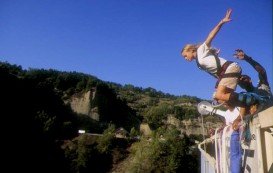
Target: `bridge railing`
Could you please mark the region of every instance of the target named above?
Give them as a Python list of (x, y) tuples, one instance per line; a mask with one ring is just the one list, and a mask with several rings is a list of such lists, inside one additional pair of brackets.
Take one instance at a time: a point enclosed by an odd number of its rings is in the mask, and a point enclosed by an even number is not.
[[(243, 134), (245, 135), (246, 131), (247, 130), (250, 137), (248, 141), (245, 140), (241, 142), (243, 156), (242, 159), (242, 169), (246, 172), (273, 173), (273, 107), (271, 107), (249, 118), (247, 122), (247, 126)], [(229, 159), (230, 143), (230, 137), (232, 132), (232, 128), (230, 126), (226, 126), (223, 130), (216, 129), (215, 135), (210, 138), (206, 139), (198, 145), (199, 150), (201, 155), (201, 173), (226, 173), (230, 172), (230, 163)]]

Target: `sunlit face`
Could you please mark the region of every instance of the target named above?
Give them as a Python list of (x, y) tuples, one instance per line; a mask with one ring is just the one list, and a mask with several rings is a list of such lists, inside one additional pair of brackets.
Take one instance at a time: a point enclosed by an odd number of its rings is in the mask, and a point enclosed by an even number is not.
[(252, 115), (257, 111), (258, 107), (258, 105), (256, 104), (251, 106), (250, 107), (250, 114)]
[(196, 51), (195, 51), (192, 49), (188, 50), (186, 50), (182, 52), (182, 56), (186, 59), (184, 60), (191, 61), (194, 59), (195, 59), (196, 55)]

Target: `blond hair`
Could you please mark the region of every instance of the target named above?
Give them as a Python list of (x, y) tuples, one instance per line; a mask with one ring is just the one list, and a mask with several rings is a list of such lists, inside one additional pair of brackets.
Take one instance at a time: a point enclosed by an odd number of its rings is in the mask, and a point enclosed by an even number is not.
[[(197, 50), (200, 46), (202, 44), (198, 43), (200, 44), (186, 44), (182, 50), (181, 49), (181, 54), (186, 51), (192, 50), (197, 51)], [(221, 50), (213, 47), (209, 49), (209, 51), (211, 54), (218, 55), (220, 51)]]
[(181, 49), (181, 54), (186, 51), (192, 50), (197, 51), (197, 50), (200, 45), (201, 44), (186, 44), (182, 50)]

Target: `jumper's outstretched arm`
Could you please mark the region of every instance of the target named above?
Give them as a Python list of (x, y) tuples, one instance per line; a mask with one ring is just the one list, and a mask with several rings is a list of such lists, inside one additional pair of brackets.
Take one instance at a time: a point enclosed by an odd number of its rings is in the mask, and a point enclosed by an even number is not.
[(223, 24), (231, 21), (230, 17), (232, 12), (232, 10), (230, 9), (228, 9), (225, 16), (211, 31), (205, 41), (206, 44), (209, 48), (211, 45), (212, 40), (215, 38), (215, 37), (221, 28)]

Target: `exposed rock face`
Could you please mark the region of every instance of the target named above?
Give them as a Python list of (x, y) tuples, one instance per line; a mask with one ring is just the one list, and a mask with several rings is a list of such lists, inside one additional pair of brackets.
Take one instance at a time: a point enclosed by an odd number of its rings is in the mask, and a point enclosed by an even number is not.
[(152, 132), (148, 124), (146, 123), (141, 123), (140, 126), (140, 131), (144, 136), (148, 136), (152, 134)]
[(93, 89), (89, 91), (84, 93), (80, 93), (76, 94), (71, 97), (71, 101), (69, 102), (71, 107), (73, 111), (79, 114), (87, 115), (88, 116), (95, 120), (99, 121), (99, 116), (97, 107), (91, 109), (91, 102), (89, 102), (95, 98), (96, 91), (97, 90)]
[(82, 114), (88, 115), (90, 110), (90, 91), (87, 92), (82, 94), (79, 94), (72, 96), (70, 104), (72, 109), (77, 113)]
[(92, 111), (89, 112), (89, 116), (93, 119), (99, 121), (100, 117), (100, 115), (98, 113), (98, 108), (96, 107), (90, 110)]
[[(188, 135), (192, 135), (190, 134), (196, 135), (203, 134), (202, 122), (201, 118), (196, 119), (192, 119), (186, 120), (181, 121), (173, 116), (174, 115), (169, 115), (167, 119), (167, 124), (170, 124), (176, 126), (177, 129), (180, 129), (181, 133), (185, 133)], [(216, 128), (220, 126), (219, 123), (206, 122), (205, 124), (204, 122), (204, 135), (208, 135), (208, 129), (213, 128), (215, 129)]]
[[(93, 87), (90, 91), (73, 95), (67, 103), (69, 103), (73, 111), (79, 114), (81, 114), (86, 115), (95, 120), (98, 121), (100, 120), (100, 116), (98, 113), (98, 108), (96, 107), (91, 108), (91, 101), (95, 98), (96, 94), (96, 89)], [(208, 129), (213, 128), (215, 129), (220, 124), (208, 122), (204, 123), (204, 130), (203, 130), (201, 118), (185, 120), (181, 121), (170, 114), (165, 122), (167, 124), (173, 125), (183, 133), (185, 133), (188, 135), (192, 135), (190, 134), (196, 135), (203, 134), (208, 135)], [(152, 131), (147, 123), (142, 123), (140, 126), (140, 131), (144, 136), (148, 136), (151, 135)]]
[[(181, 131), (181, 135), (182, 133), (186, 133), (188, 135), (198, 135), (203, 134), (203, 131), (202, 122), (201, 118), (195, 119), (184, 120), (182, 121), (176, 118), (172, 115), (168, 115), (167, 120), (165, 123), (170, 125), (174, 125), (177, 129)], [(216, 129), (216, 128), (221, 126), (221, 123), (217, 122), (216, 123), (210, 122), (204, 122), (204, 135), (209, 135), (208, 132), (210, 128)], [(140, 132), (145, 136), (149, 136), (152, 134), (152, 130), (150, 129), (149, 124), (145, 123), (141, 123), (140, 128)]]

